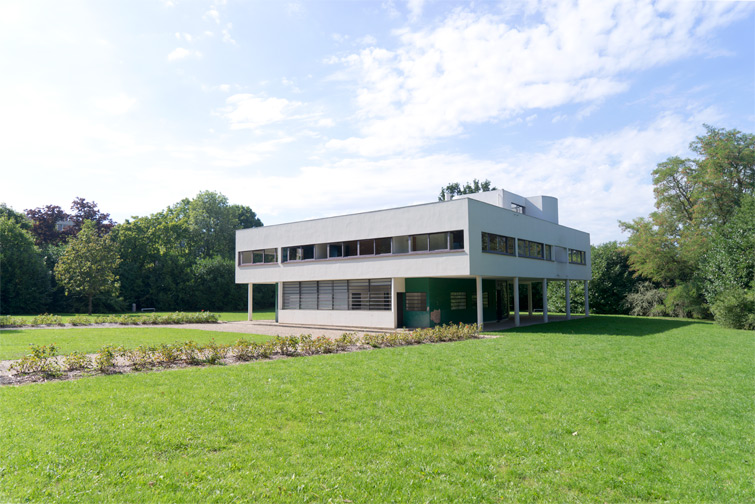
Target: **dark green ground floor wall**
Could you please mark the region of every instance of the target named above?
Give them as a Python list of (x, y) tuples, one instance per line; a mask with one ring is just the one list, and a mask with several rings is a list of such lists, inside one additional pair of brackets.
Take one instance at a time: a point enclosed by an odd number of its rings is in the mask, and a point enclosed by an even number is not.
[[(427, 296), (428, 311), (407, 311), (404, 305), (404, 326), (409, 327), (431, 327), (437, 325), (463, 323), (477, 323), (476, 306), (476, 279), (413, 278), (408, 278), (406, 282), (406, 292), (424, 292)], [(483, 293), (487, 293), (488, 303), (483, 309), (483, 319), (487, 321), (496, 320), (496, 280), (482, 280)], [(451, 310), (451, 292), (464, 292), (466, 296), (466, 307), (463, 309)], [(432, 313), (437, 310), (441, 311), (439, 324), (432, 321)], [(503, 317), (507, 316), (507, 300), (503, 301)]]

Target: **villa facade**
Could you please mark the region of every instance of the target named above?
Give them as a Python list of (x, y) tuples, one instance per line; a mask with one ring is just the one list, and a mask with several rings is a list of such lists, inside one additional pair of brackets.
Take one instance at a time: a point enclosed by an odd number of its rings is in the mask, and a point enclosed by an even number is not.
[[(520, 285), (528, 286), (526, 312), (542, 309), (544, 321), (548, 320), (547, 302), (533, 308), (532, 284), (542, 283), (543, 299), (547, 299), (547, 282), (565, 281), (568, 293), (570, 281), (587, 282), (591, 276), (589, 233), (558, 225), (558, 203), (555, 197), (542, 196), (525, 198), (502, 189), (458, 197), (447, 201), (240, 230), (236, 234), (236, 283), (247, 284), (249, 289), (249, 320), (252, 316), (252, 285), (256, 284), (276, 284), (276, 322), (293, 324), (366, 327), (375, 328), (426, 327), (449, 323), (483, 323), (503, 320), (513, 316), (517, 326), (520, 318)], [(567, 296), (567, 318), (571, 314)]]

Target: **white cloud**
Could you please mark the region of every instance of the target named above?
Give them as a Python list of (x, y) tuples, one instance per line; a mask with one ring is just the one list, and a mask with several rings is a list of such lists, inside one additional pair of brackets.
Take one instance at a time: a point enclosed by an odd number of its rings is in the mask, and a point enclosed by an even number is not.
[(465, 125), (506, 119), (536, 109), (550, 109), (567, 104), (586, 104), (578, 116), (584, 117), (608, 97), (625, 91), (631, 86), (626, 75), (706, 51), (706, 35), (714, 28), (730, 23), (742, 9), (741, 5), (677, 2), (638, 2), (608, 1), (572, 3), (553, 0), (540, 3), (539, 15), (524, 18), (538, 20), (513, 27), (500, 17), (457, 9), (435, 28), (397, 31), (399, 46), (396, 50), (372, 47), (341, 59), (348, 69), (358, 75), (357, 112), (360, 134), (350, 138), (333, 140), (327, 146), (369, 156), (416, 152), (435, 140), (463, 133)]
[(233, 23), (227, 23), (226, 27), (220, 31), (222, 31), (222, 38), (223, 42), (228, 43), (233, 45), (237, 45), (237, 43), (235, 39), (234, 40), (231, 34), (232, 24)]
[(409, 12), (409, 18), (412, 22), (418, 20), (421, 15), (424, 6), (425, 0), (407, 0), (407, 5)]
[(222, 110), (222, 115), (229, 120), (231, 129), (254, 129), (266, 125), (278, 122), (292, 117), (292, 112), (302, 104), (281, 98), (268, 98), (260, 97), (250, 94), (236, 94), (229, 97), (226, 101), (228, 106)]
[(211, 9), (206, 12), (204, 16), (205, 18), (213, 21), (217, 24), (221, 23), (220, 22), (220, 14), (218, 10), (214, 7), (211, 8)]
[(191, 57), (195, 58), (199, 58), (202, 56), (202, 52), (191, 50), (184, 48), (180, 47), (173, 50), (167, 57), (168, 61), (176, 61), (184, 59)]
[(109, 97), (103, 97), (95, 100), (95, 105), (100, 109), (110, 114), (117, 115), (121, 115), (127, 112), (137, 103), (136, 99), (125, 94), (121, 93), (117, 95)]

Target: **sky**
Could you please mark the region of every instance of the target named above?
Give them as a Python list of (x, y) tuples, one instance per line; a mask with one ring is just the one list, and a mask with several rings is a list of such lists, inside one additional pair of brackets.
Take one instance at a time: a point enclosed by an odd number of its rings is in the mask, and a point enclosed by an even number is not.
[(690, 157), (689, 143), (705, 132), (704, 125), (755, 132), (755, 2), (546, 1), (460, 2), (424, 0), (338, 1), (130, 0), (126, 2), (7, 0), (0, 3), (0, 200), (18, 211), (53, 204), (67, 209), (76, 196), (95, 202), (118, 222), (159, 211), (205, 190), (221, 192), (234, 204), (249, 205), (266, 225), (434, 201), (447, 183), (489, 179), (495, 186), (525, 196), (546, 195), (558, 197), (560, 224), (590, 232), (592, 244), (627, 239), (617, 224), (653, 211), (652, 169), (670, 156)]

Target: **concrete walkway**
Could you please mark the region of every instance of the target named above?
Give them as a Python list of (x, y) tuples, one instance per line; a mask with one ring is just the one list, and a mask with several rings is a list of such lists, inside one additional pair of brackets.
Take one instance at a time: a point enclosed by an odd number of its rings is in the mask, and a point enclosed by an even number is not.
[[(501, 331), (515, 328), (514, 317), (512, 313), (508, 319), (500, 322), (496, 322), (484, 323), (483, 332), (488, 332)], [(520, 327), (535, 325), (544, 323), (542, 314), (538, 315), (520, 315)], [(565, 315), (549, 315), (549, 323), (568, 320)], [(585, 315), (571, 315), (572, 320), (581, 318), (585, 318)]]
[(260, 320), (256, 321), (240, 321), (215, 324), (186, 324), (170, 326), (168, 327), (224, 332), (231, 332), (243, 334), (254, 334), (274, 336), (284, 336), (308, 334), (315, 336), (326, 336), (330, 338), (338, 337), (345, 333), (355, 333), (359, 335), (395, 332), (395, 329), (381, 329), (358, 327), (281, 324), (270, 320)]

